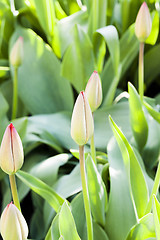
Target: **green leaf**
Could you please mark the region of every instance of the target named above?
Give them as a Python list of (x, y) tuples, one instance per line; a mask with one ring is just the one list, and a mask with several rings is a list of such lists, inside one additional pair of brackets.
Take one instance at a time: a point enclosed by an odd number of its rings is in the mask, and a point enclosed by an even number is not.
[(59, 228), (59, 212), (54, 218), (52, 222), (51, 227), (50, 227), (48, 232), (45, 238), (45, 240), (56, 240), (60, 237)]
[(92, 0), (91, 5), (89, 10), (88, 8), (88, 16), (89, 14), (88, 23), (88, 31), (89, 35), (91, 38), (92, 39), (93, 34), (96, 30), (105, 26), (106, 24), (106, 12), (107, 4), (107, 0)]
[(155, 227), (157, 240), (160, 240), (160, 204), (157, 199), (155, 195), (154, 194), (153, 205), (153, 212)]
[(64, 238), (66, 240), (80, 240), (80, 238), (77, 232), (76, 227), (73, 216), (72, 215), (71, 211), (66, 201), (65, 201), (61, 208), (61, 210), (59, 216), (59, 227), (60, 233)]
[(5, 78), (9, 76), (10, 69), (8, 68), (10, 67), (0, 66), (0, 78)]
[(128, 178), (122, 157), (121, 153), (115, 139), (111, 138), (107, 146), (107, 149), (109, 165), (110, 187), (110, 191), (108, 205), (108, 210), (106, 215), (106, 219), (105, 230), (107, 233), (110, 240), (119, 240), (126, 239), (126, 237), (128, 233), (132, 226), (136, 223), (136, 219), (134, 207), (131, 197), (129, 186)]
[(150, 213), (146, 215), (139, 220), (139, 224), (138, 222), (135, 226), (133, 226), (128, 235), (126, 240), (132, 240), (147, 239), (153, 237), (155, 237), (155, 231), (154, 227), (153, 214)]
[(49, 158), (42, 161), (37, 164), (36, 163), (32, 169), (31, 169), (30, 173), (36, 177), (40, 179), (50, 186), (54, 184), (58, 177), (58, 173), (59, 167), (65, 164), (71, 157), (71, 155), (69, 154), (59, 154)]
[(42, 39), (38, 36), (31, 30), (27, 30), (19, 27), (14, 34), (11, 41), (11, 47), (18, 37), (18, 36), (22, 36), (24, 41), (24, 57), (22, 66), (19, 68), (18, 79), (18, 92), (21, 99), (24, 104), (28, 110), (31, 114), (50, 113), (56, 112), (62, 110), (71, 110), (73, 105), (73, 99), (72, 90), (70, 85), (68, 81), (60, 76), (60, 61), (56, 58), (54, 54), (48, 45), (44, 43)]
[(142, 150), (145, 145), (147, 141), (148, 135), (148, 126), (145, 115), (142, 108), (142, 104), (140, 100), (140, 98), (136, 90), (132, 84), (128, 82), (129, 98), (130, 114), (130, 118), (133, 134), (139, 149)]
[(94, 64), (94, 59), (93, 48), (90, 40), (88, 36), (82, 29), (78, 24), (74, 28), (74, 41), (67, 49), (62, 62), (62, 75), (70, 81), (74, 87), (78, 92), (85, 89), (86, 83), (87, 83), (90, 76), (95, 69)]
[(152, 107), (152, 106), (148, 104), (148, 103), (144, 101), (144, 105), (151, 116), (159, 123), (160, 123), (160, 113), (158, 112), (153, 108)]
[(110, 25), (97, 30), (96, 32), (100, 34), (104, 37), (104, 39), (106, 42), (110, 53), (111, 59), (115, 74), (118, 78), (119, 74), (119, 70), (120, 54), (120, 47), (118, 33), (116, 29), (113, 25)]
[(32, 175), (27, 173), (20, 170), (16, 173), (16, 176), (31, 189), (45, 199), (53, 208), (57, 213), (59, 209), (65, 200), (64, 198), (63, 198), (59, 195), (50, 187), (46, 184), (37, 178), (33, 176)]
[(105, 215), (107, 207), (107, 193), (102, 179), (92, 159), (90, 154), (88, 154), (88, 156), (86, 160), (87, 178), (87, 182), (88, 186), (89, 196), (91, 208), (91, 211), (95, 221), (101, 225), (102, 226), (104, 226), (105, 222)]
[[(159, 54), (160, 48), (160, 44), (157, 44), (148, 51), (147, 52), (144, 57), (144, 64), (145, 68), (144, 71), (145, 79), (145, 83), (147, 87), (148, 88), (152, 83), (155, 79), (155, 78), (159, 76), (160, 72), (159, 64), (160, 60), (160, 56)], [(153, 61), (150, 60), (153, 59)]]
[[(71, 203), (71, 208), (72, 212), (76, 225), (78, 233), (82, 240), (87, 240), (87, 235), (86, 220), (84, 207), (83, 196), (82, 192), (76, 196)], [(94, 239), (106, 240), (110, 240), (109, 239), (106, 233), (102, 227), (95, 222), (93, 220), (93, 231)]]
[(140, 164), (138, 161), (133, 149), (123, 134), (120, 129), (110, 117), (109, 120), (110, 120), (110, 124), (112, 128), (114, 135), (120, 148), (123, 159), (127, 174), (129, 183), (130, 191), (130, 193), (134, 201), (136, 209), (135, 210), (136, 213), (138, 218), (139, 218), (143, 217), (146, 210), (147, 205), (149, 196), (148, 195), (148, 189), (143, 172)]
[(149, 36), (146, 40), (145, 43), (153, 45), (156, 43), (158, 37), (159, 29), (159, 15), (158, 11), (154, 11), (151, 16), (152, 16), (152, 27), (151, 32)]
[[(137, 55), (139, 50), (139, 43), (135, 35), (134, 30), (134, 25), (131, 25), (127, 30), (122, 36), (120, 40), (120, 61), (119, 66), (120, 66), (119, 70), (121, 74), (121, 79)], [(111, 56), (106, 62), (101, 76), (103, 89), (103, 95), (104, 97), (103, 106), (108, 106), (109, 104), (110, 106), (113, 101), (116, 90), (120, 79), (115, 76), (114, 68), (113, 68)]]
[(41, 4), (36, 0), (29, 0), (32, 6), (34, 6), (34, 10), (36, 13), (40, 23), (43, 29), (47, 36), (48, 37), (52, 37), (54, 33), (54, 27), (56, 19), (55, 18), (55, 12), (54, 5), (52, 0), (41, 0)]

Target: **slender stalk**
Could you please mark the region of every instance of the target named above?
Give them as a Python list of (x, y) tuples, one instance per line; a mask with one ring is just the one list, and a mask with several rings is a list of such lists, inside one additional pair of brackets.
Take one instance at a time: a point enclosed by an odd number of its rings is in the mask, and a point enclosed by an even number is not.
[(139, 52), (139, 93), (141, 101), (142, 102), (143, 102), (144, 88), (144, 43), (142, 42), (140, 43)]
[[(97, 164), (96, 159), (96, 153), (94, 141), (94, 132), (91, 138), (91, 142), (90, 146), (91, 150), (91, 156), (95, 164)], [(94, 121), (94, 115), (92, 112), (93, 118)]]
[(17, 189), (15, 177), (15, 174), (11, 174), (13, 175), (9, 175), (10, 184), (11, 188), (12, 195), (15, 206), (21, 211), (21, 209), (19, 201)]
[(12, 111), (12, 120), (16, 118), (17, 112), (18, 96), (18, 68), (16, 67), (14, 68), (14, 72), (13, 87), (13, 96)]
[(151, 211), (152, 205), (153, 196), (155, 193), (155, 195), (157, 194), (160, 183), (160, 160), (159, 162), (155, 178), (154, 183), (150, 197), (146, 210), (146, 214), (147, 214)]
[(79, 146), (80, 165), (81, 176), (82, 186), (83, 195), (84, 203), (86, 218), (87, 226), (87, 230), (88, 240), (93, 240), (93, 231), (92, 220), (90, 208), (89, 197), (87, 185), (87, 181), (85, 169), (85, 165), (84, 150), (84, 146)]

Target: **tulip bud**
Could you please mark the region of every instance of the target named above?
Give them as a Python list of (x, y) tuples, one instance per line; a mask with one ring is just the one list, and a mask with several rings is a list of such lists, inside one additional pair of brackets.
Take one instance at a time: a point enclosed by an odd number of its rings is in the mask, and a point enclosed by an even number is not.
[(11, 203), (7, 205), (7, 206), (4, 210), (1, 216), (0, 223), (0, 229), (3, 240), (26, 240), (28, 236), (28, 227), (26, 222), (22, 214), (15, 205), (11, 202)]
[(92, 135), (93, 135), (94, 127), (93, 119), (91, 110), (86, 96), (85, 95), (84, 91), (82, 91), (77, 98), (73, 111), (72, 115), (71, 124), (71, 135), (73, 139), (77, 144), (81, 146), (87, 143), (87, 142)]
[(22, 63), (23, 57), (23, 38), (21, 37), (19, 37), (15, 44), (14, 44), (10, 54), (10, 60), (11, 64), (15, 67), (19, 67)]
[(0, 165), (3, 171), (7, 173), (8, 174), (13, 174), (18, 170), (20, 169), (23, 163), (24, 158), (23, 149), (22, 143), (20, 138), (15, 128), (12, 123), (9, 125), (8, 125), (5, 131), (2, 141), (0, 149)]
[(100, 78), (97, 72), (98, 71), (94, 71), (91, 76), (86, 86), (85, 93), (87, 97), (92, 113), (93, 112), (99, 107), (102, 101), (102, 87)]
[(150, 13), (147, 5), (146, 2), (143, 2), (143, 4), (141, 6), (136, 19), (135, 26), (135, 33), (137, 37), (140, 42), (145, 42), (145, 41), (148, 37), (150, 34), (152, 26), (152, 23)]

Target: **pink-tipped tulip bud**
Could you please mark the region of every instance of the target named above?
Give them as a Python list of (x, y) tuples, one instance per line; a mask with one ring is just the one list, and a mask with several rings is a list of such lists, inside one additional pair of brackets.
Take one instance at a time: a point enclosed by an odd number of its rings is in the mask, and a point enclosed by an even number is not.
[(23, 58), (23, 39), (24, 38), (20, 37), (18, 39), (13, 46), (13, 47), (10, 54), (10, 61), (13, 67), (14, 65), (14, 67), (18, 67), (22, 64)]
[(136, 19), (135, 26), (135, 33), (137, 37), (140, 42), (145, 42), (145, 41), (148, 37), (150, 34), (152, 26), (152, 23), (150, 13), (147, 5), (146, 2), (143, 2), (143, 4), (141, 6)]
[(99, 107), (102, 101), (102, 87), (100, 78), (97, 71), (94, 71), (91, 76), (86, 86), (85, 93), (87, 97), (92, 113), (93, 112)]
[(15, 128), (12, 123), (8, 125), (5, 131), (2, 141), (0, 149), (0, 165), (3, 171), (10, 175), (10, 174), (14, 174), (16, 171), (20, 169), (23, 164), (24, 158), (23, 148), (21, 140)]
[(72, 115), (71, 124), (71, 135), (73, 139), (77, 144), (81, 146), (87, 143), (87, 142), (93, 134), (94, 128), (94, 126), (92, 114), (87, 98), (85, 95), (84, 91), (82, 91), (77, 98), (73, 111)]
[(15, 205), (11, 202), (11, 203), (7, 205), (7, 206), (4, 210), (1, 216), (0, 223), (0, 229), (3, 240), (26, 240), (28, 236), (28, 227), (26, 222), (22, 214)]

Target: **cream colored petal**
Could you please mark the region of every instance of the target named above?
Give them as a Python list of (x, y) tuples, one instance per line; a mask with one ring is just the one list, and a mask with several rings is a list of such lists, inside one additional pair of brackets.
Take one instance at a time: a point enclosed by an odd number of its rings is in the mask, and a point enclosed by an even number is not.
[(19, 210), (16, 208), (16, 212), (19, 223), (21, 229), (22, 239), (23, 240), (27, 239), (29, 230), (28, 231), (28, 226), (25, 219)]
[(3, 171), (9, 174), (13, 173), (14, 169), (14, 165), (12, 153), (11, 138), (11, 134), (10, 127), (8, 126), (5, 131), (2, 141), (0, 149), (0, 165)]
[(24, 158), (23, 148), (21, 140), (19, 136), (19, 135), (14, 127), (14, 126), (11, 128), (12, 134), (11, 133), (12, 139), (12, 148), (13, 154), (14, 166), (14, 170), (15, 172), (21, 168), (23, 164)]
[(12, 203), (8, 205), (7, 206), (3, 212), (1, 218), (0, 222), (1, 230), (1, 234), (4, 240), (25, 240), (21, 238), (23, 237), (22, 236), (21, 231), (21, 227), (19, 223), (19, 221), (17, 217), (16, 211), (16, 207)]
[(89, 139), (90, 139), (93, 134), (94, 130), (94, 125), (93, 118), (91, 110), (89, 103), (85, 94), (84, 95), (84, 99), (85, 105), (84, 103), (85, 109), (85, 113), (86, 129), (86, 142), (84, 143), (87, 143)]
[(84, 145), (86, 142), (86, 128), (85, 117), (85, 113), (84, 102), (82, 94), (80, 93), (77, 98), (76, 103), (75, 103), (72, 115), (71, 124), (71, 135), (74, 141), (79, 145)]
[(91, 76), (86, 86), (85, 93), (87, 97), (92, 113), (93, 112), (99, 107), (102, 101), (102, 90), (101, 81), (99, 76), (97, 72), (95, 71), (94, 71)]

